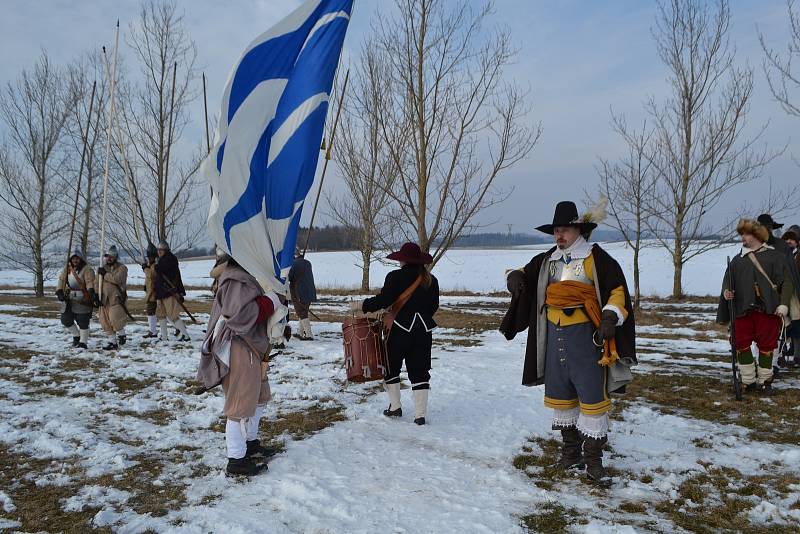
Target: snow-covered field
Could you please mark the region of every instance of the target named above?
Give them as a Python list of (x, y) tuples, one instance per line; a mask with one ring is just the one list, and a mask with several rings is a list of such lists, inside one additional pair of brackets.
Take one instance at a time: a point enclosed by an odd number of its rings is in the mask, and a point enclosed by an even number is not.
[[(541, 245), (536, 246), (499, 250), (471, 249), (457, 249), (449, 251), (433, 270), (443, 290), (485, 293), (505, 290), (504, 273), (506, 269), (525, 265), (531, 257), (550, 246)], [(718, 294), (726, 264), (726, 256), (733, 256), (739, 249), (739, 245), (729, 245), (694, 258), (684, 266), (684, 293), (694, 295), (707, 295)], [(317, 286), (324, 288), (358, 288), (361, 282), (360, 255), (354, 252), (309, 253), (308, 258), (312, 263)], [(647, 248), (642, 251), (640, 259), (641, 287), (643, 295), (664, 296), (671, 294), (673, 274), (671, 258), (662, 248)], [(181, 266), (183, 280), (186, 285), (199, 286), (210, 286), (209, 273), (213, 264), (212, 260), (182, 261)], [(632, 281), (633, 253), (624, 243), (609, 243), (603, 245), (622, 265), (630, 285)], [(2, 270), (0, 274), (1, 285), (29, 287), (33, 284), (30, 274), (15, 270)], [(370, 274), (372, 286), (380, 286), (384, 277), (394, 266), (375, 262), (371, 267)], [(142, 267), (134, 264), (129, 266), (129, 284), (143, 284)]]
[[(703, 303), (684, 303), (685, 314), (703, 319), (696, 327), (683, 326), (676, 307), (647, 302), (650, 315), (669, 310), (661, 322), (641, 327), (638, 343), (642, 362), (635, 383), (647, 384), (617, 403), (606, 461), (616, 474), (613, 487), (605, 492), (585, 483), (579, 475), (554, 475), (548, 465), (555, 460), (548, 412), (542, 405), (543, 389), (520, 387), (524, 334), (508, 343), (493, 329), (497, 316), (486, 315), (487, 329), (477, 333), (450, 326), (436, 331), (428, 425), (417, 427), (408, 413), (399, 421), (381, 416), (387, 400), (372, 384), (356, 385), (343, 382), (341, 325), (329, 322), (314, 323), (316, 342), (292, 342), (287, 351), (272, 358), (270, 376), (274, 398), (261, 425), (261, 437), (284, 449), (270, 459), (268, 471), (248, 481), (225, 478), (221, 391), (194, 396), (192, 386), (203, 325), (190, 326), (191, 344), (151, 344), (141, 339), (145, 326), (134, 324), (127, 348), (111, 355), (98, 350), (96, 336), (89, 351), (73, 352), (56, 318), (27, 316), (33, 306), (21, 301), (0, 307), (0, 439), (4, 472), (0, 474), (0, 529), (85, 531), (92, 527), (108, 527), (117, 532), (309, 532), (320, 533), (427, 532), (446, 533), (547, 531), (614, 532), (702, 530), (704, 522), (723, 516), (729, 528), (788, 532), (800, 529), (800, 455), (796, 435), (769, 436), (775, 410), (800, 388), (797, 378), (780, 381), (775, 398), (748, 397), (743, 404), (732, 404), (727, 381), (727, 345), (722, 333), (710, 326), (711, 312)], [(487, 297), (447, 297), (442, 304), (473, 316), (484, 305), (502, 306), (502, 299)], [(659, 399), (676, 391), (680, 399), (707, 396), (711, 416)], [(800, 413), (797, 405), (788, 407), (775, 428), (796, 433)], [(650, 376), (675, 382), (660, 393), (648, 391)], [(340, 312), (347, 297), (330, 296), (321, 305)], [(741, 419), (741, 414), (761, 413), (766, 421)], [(410, 390), (403, 390), (403, 403), (411, 411)], [(324, 423), (309, 431), (320, 417)]]

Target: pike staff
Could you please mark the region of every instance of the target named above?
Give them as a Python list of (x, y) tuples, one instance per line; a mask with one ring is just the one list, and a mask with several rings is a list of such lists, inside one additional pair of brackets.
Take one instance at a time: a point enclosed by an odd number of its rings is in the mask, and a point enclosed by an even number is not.
[[(104, 182), (100, 249), (100, 263), (102, 267), (102, 258), (105, 248), (105, 237), (107, 214), (108, 179), (109, 175), (111, 143), (115, 110), (115, 93), (119, 38), (119, 19), (116, 26), (115, 46), (110, 87), (110, 96), (109, 115), (107, 133), (106, 150), (104, 168)], [(99, 281), (98, 296), (102, 299), (103, 278), (100, 274)]]
[(72, 247), (78, 206), (81, 188), (82, 177), (84, 169), (88, 141), (88, 137), (93, 111), (94, 100), (96, 89), (96, 81), (93, 82), (85, 132), (83, 138), (83, 146), (80, 163), (74, 204), (72, 214), (67, 253), (67, 265), (69, 265), (69, 259), (72, 252)]

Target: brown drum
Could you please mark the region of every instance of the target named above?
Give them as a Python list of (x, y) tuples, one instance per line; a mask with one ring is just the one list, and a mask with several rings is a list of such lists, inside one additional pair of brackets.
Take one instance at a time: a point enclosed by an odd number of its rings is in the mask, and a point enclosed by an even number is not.
[(359, 383), (383, 379), (388, 370), (388, 356), (381, 321), (362, 317), (347, 317), (342, 326), (344, 345), (345, 364), (348, 381)]

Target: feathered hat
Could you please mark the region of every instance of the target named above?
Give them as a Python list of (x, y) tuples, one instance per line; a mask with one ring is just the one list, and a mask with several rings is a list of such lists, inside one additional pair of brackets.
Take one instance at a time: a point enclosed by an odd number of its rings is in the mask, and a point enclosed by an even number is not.
[(588, 239), (591, 233), (606, 216), (607, 199), (601, 196), (600, 199), (582, 215), (579, 216), (576, 204), (570, 201), (562, 201), (557, 204), (555, 210), (552, 224), (547, 224), (536, 227), (537, 230), (552, 235), (555, 227), (564, 226), (573, 226), (579, 228), (582, 235)]

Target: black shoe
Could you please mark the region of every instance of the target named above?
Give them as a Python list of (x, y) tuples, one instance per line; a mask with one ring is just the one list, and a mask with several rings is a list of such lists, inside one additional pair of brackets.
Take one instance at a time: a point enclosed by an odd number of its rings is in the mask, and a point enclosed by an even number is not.
[(414, 423), (421, 426), (426, 424), (426, 422), (425, 417), (414, 418)]
[(402, 408), (398, 408), (395, 410), (391, 410), (391, 406), (388, 406), (390, 407), (383, 411), (383, 415), (387, 416), (388, 417), (402, 417)]
[(782, 355), (778, 357), (777, 362), (778, 367), (782, 368), (786, 368), (788, 366), (787, 364), (787, 360), (785, 356)]
[(744, 390), (744, 391), (749, 393), (753, 392), (758, 391), (759, 387), (757, 383), (753, 383), (745, 385)]
[(188, 342), (192, 339), (187, 335), (182, 335), (178, 340), (178, 341), (183, 342)]
[(142, 337), (145, 338), (157, 338), (158, 336), (158, 334), (149, 331)]
[(88, 347), (86, 343), (79, 342), (77, 345), (77, 348), (86, 349), (88, 349)]
[(108, 342), (104, 347), (103, 345), (103, 350), (118, 350), (119, 347), (117, 343)]
[(247, 457), (245, 457), (240, 459), (228, 458), (228, 463), (226, 469), (226, 475), (236, 475), (253, 476), (264, 470), (268, 469), (267, 464), (257, 464)]
[(286, 348), (286, 347), (284, 343), (278, 343), (274, 345), (273, 344), (272, 349), (277, 350), (282, 350)]
[(76, 336), (72, 338), (72, 347), (78, 348), (77, 347), (79, 346), (80, 342), (80, 337)]
[(583, 437), (576, 428), (561, 428), (562, 440), (562, 446), (561, 455), (556, 465), (557, 468), (564, 470), (578, 469), (582, 470), (585, 466), (582, 453), (583, 443)]
[(275, 455), (277, 452), (276, 448), (266, 447), (261, 445), (259, 440), (255, 439), (246, 442), (247, 448), (245, 457), (247, 458), (259, 456), (264, 458), (268, 458)]
[(176, 328), (175, 328), (174, 332), (174, 336), (177, 337), (181, 335), (180, 331)]
[(768, 381), (763, 384), (759, 387), (759, 393), (764, 396), (769, 396), (773, 394), (772, 383), (772, 381)]
[(600, 487), (607, 488), (612, 485), (612, 478), (606, 471), (602, 463), (603, 447), (607, 443), (607, 438), (595, 438), (584, 436), (583, 451), (584, 460), (586, 465), (586, 473), (589, 480)]
[(127, 340), (127, 339), (125, 335), (120, 335), (122, 336), (118, 336), (118, 345), (120, 346), (124, 346)]

